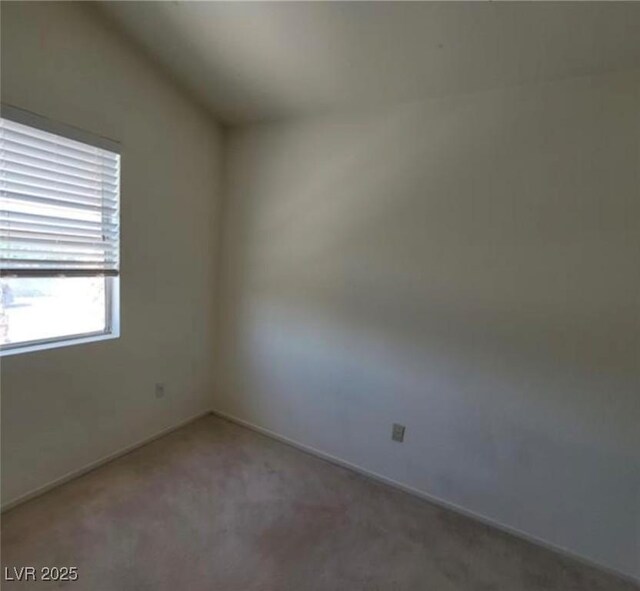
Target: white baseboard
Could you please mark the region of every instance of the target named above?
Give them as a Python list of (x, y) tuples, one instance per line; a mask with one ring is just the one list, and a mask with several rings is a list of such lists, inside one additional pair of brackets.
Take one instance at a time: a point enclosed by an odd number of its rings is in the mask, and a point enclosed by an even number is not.
[(109, 462), (129, 453), (186, 425), (204, 416), (213, 414), (208, 410), (199, 413), (161, 430), (153, 435), (136, 442), (86, 465), (80, 469), (74, 470), (54, 480), (31, 491), (2, 504), (1, 511), (3, 513), (27, 501), (43, 494), (54, 488), (83, 475)]
[(602, 571), (626, 581), (636, 584), (640, 583), (640, 579), (628, 573), (623, 572), (578, 554), (563, 547), (547, 541), (468, 509), (385, 476), (339, 458), (255, 424), (222, 411), (213, 410), (212, 414), (229, 421), (259, 433), (326, 461), (350, 470), (439, 506), (470, 518), (536, 545), (564, 556), (598, 570)]
[(343, 467), (439, 506), (453, 511), (539, 546), (635, 584), (640, 583), (640, 579), (630, 574), (622, 572), (575, 553), (565, 548), (549, 542), (470, 510), (433, 495), (349, 462), (332, 455), (279, 434), (273, 431), (227, 413), (215, 410), (201, 412), (162, 430), (151, 436), (123, 448), (81, 468), (70, 472), (50, 482), (16, 498), (2, 505), (2, 512), (7, 511), (54, 488), (83, 475), (109, 462), (127, 454), (204, 416), (212, 414), (254, 431), (336, 465)]

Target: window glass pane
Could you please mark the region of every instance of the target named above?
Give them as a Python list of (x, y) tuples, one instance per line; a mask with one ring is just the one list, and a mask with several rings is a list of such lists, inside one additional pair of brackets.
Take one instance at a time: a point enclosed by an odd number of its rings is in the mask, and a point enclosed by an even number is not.
[(46, 277), (42, 278), (1, 278), (0, 283), (1, 290), (0, 313), (0, 344), (14, 344), (89, 333), (105, 332), (107, 324), (106, 311), (107, 284), (109, 280), (102, 277)]

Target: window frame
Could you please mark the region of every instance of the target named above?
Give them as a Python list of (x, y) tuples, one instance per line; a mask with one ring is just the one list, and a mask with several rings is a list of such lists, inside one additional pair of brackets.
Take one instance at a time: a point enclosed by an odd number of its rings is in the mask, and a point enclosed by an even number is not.
[(10, 356), (18, 354), (58, 348), (69, 346), (116, 339), (120, 337), (119, 288), (119, 276), (113, 277), (104, 277), (105, 281), (105, 330), (99, 331), (59, 336), (14, 343), (0, 344), (0, 357)]
[[(0, 357), (104, 341), (120, 338), (120, 272), (114, 276), (104, 275), (105, 287), (105, 327), (103, 331), (53, 337), (15, 343), (0, 344)], [(120, 143), (105, 137), (99, 136), (75, 127), (67, 125), (2, 102), (0, 115), (4, 118), (33, 128), (110, 151), (119, 154), (122, 160), (122, 152)], [(43, 274), (43, 276), (65, 278), (65, 274), (51, 275)], [(118, 204), (120, 196), (120, 190), (118, 196)], [(74, 277), (70, 274), (68, 278)]]

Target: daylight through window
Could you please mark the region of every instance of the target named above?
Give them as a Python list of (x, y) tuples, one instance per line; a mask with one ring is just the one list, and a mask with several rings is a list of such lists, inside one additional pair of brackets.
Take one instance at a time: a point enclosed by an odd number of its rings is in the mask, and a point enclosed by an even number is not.
[[(42, 126), (33, 126), (8, 118), (4, 107), (0, 125), (0, 345), (5, 351), (90, 337), (118, 336), (117, 304), (119, 269), (119, 193), (120, 157), (118, 152), (47, 130), (46, 119)], [(40, 117), (32, 116), (33, 121), (38, 122)], [(71, 136), (80, 133), (72, 129)]]

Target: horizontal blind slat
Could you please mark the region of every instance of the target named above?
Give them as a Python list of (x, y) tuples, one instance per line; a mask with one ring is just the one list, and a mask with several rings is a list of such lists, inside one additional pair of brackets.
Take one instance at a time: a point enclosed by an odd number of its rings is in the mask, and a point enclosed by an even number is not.
[(36, 214), (14, 211), (0, 210), (0, 220), (12, 223), (18, 221), (31, 221), (38, 224), (59, 226), (85, 228), (116, 228), (120, 225), (115, 221), (107, 221), (106, 218), (101, 221), (94, 221), (75, 219), (51, 215)]
[(42, 158), (35, 154), (16, 151), (0, 145), (0, 152), (3, 161), (9, 164), (20, 164), (38, 167), (45, 170), (56, 171), (60, 174), (66, 174), (86, 177), (99, 180), (103, 178), (107, 179), (111, 183), (117, 184), (118, 178), (118, 168), (116, 167), (110, 170), (93, 170), (82, 167), (50, 161), (50, 159)]
[(104, 250), (111, 250), (112, 246), (100, 237), (96, 238), (92, 237), (71, 237), (63, 235), (21, 232), (7, 232), (0, 230), (0, 242), (4, 242), (8, 244), (14, 245), (18, 244), (25, 245), (75, 245), (81, 248), (88, 248)]
[(115, 199), (116, 193), (115, 188), (108, 188), (103, 185), (96, 183), (92, 186), (64, 180), (53, 179), (22, 172), (1, 170), (0, 173), (0, 183), (11, 185), (17, 185), (23, 187), (33, 187), (42, 190), (61, 192), (67, 193), (81, 197)]
[(120, 156), (106, 150), (0, 118), (0, 263), (3, 273), (30, 274), (44, 274), (61, 271), (118, 274), (119, 261), (119, 186)]
[(90, 174), (83, 175), (76, 173), (70, 173), (66, 168), (64, 171), (26, 163), (5, 159), (0, 166), (0, 172), (23, 174), (35, 178), (64, 182), (78, 187), (95, 188), (105, 187), (116, 192), (118, 187), (116, 182), (108, 180), (104, 175)]
[(60, 136), (50, 132), (34, 128), (27, 125), (6, 119), (0, 120), (0, 132), (21, 134), (19, 135), (37, 140), (49, 142), (56, 144), (61, 144), (67, 149), (71, 149), (81, 153), (89, 154), (93, 154), (97, 151), (104, 152), (101, 148), (72, 139)]
[(114, 262), (105, 264), (100, 260), (80, 260), (49, 259), (45, 261), (41, 261), (25, 258), (10, 258), (0, 257), (0, 263), (4, 269), (17, 269), (29, 267), (38, 268), (56, 268), (65, 267), (70, 269), (88, 267), (111, 269), (117, 270), (117, 266)]
[(99, 205), (103, 203), (115, 203), (115, 195), (107, 194), (103, 196), (99, 194), (93, 195), (82, 195), (72, 192), (27, 184), (17, 181), (0, 179), (0, 191), (14, 194), (55, 199), (60, 199), (72, 203), (82, 203), (90, 205)]
[(117, 237), (118, 233), (116, 230), (96, 229), (93, 230), (60, 226), (51, 226), (32, 224), (21, 222), (14, 222), (10, 224), (3, 222), (0, 218), (0, 234), (9, 236), (34, 235), (45, 235), (53, 238), (58, 237), (64, 237), (64, 239), (79, 238), (90, 238), (94, 240), (102, 240), (105, 236), (112, 237)]
[(46, 259), (39, 259), (32, 257), (8, 257), (3, 254), (0, 258), (3, 268), (17, 268), (30, 267), (37, 268), (58, 267), (62, 266), (70, 268), (93, 266), (91, 267), (104, 268), (118, 269), (117, 261), (94, 257), (70, 258), (62, 256), (57, 258), (53, 257)]
[(104, 174), (112, 176), (114, 179), (117, 175), (117, 168), (114, 163), (90, 163), (61, 154), (57, 154), (49, 151), (29, 146), (8, 140), (0, 140), (0, 151), (5, 152), (8, 156), (36, 158), (54, 168), (77, 170), (97, 174)]
[(28, 195), (19, 193), (0, 190), (0, 204), (7, 208), (11, 208), (11, 203), (18, 204), (26, 204), (26, 203), (50, 205), (61, 208), (70, 208), (76, 210), (82, 210), (98, 212), (116, 212), (115, 206), (103, 206), (51, 198), (32, 195)]
[(90, 261), (106, 263), (117, 263), (118, 257), (113, 253), (105, 253), (98, 251), (86, 252), (60, 249), (54, 250), (47, 249), (39, 250), (30, 249), (28, 250), (15, 250), (7, 251), (0, 248), (0, 255), (3, 259), (12, 261), (26, 260), (37, 263), (44, 263), (59, 260), (68, 262), (70, 264), (77, 262), (85, 262)]
[(65, 156), (92, 165), (98, 162), (108, 163), (114, 161), (115, 157), (108, 155), (103, 149), (87, 146), (90, 150), (79, 150), (73, 145), (71, 140), (50, 134), (51, 138), (39, 137), (29, 134), (17, 129), (8, 129), (4, 126), (0, 128), (0, 141), (10, 142), (24, 146), (29, 149), (42, 150), (49, 152), (58, 156)]
[[(9, 257), (2, 255), (0, 259), (3, 263), (3, 266), (10, 267), (12, 266), (17, 267), (28, 264), (33, 265), (63, 265), (72, 268), (76, 265), (81, 265), (86, 266), (104, 262), (104, 260), (98, 257), (87, 257), (82, 260), (75, 260), (60, 258), (39, 259), (24, 257)], [(109, 264), (114, 265), (114, 263)]]
[(95, 277), (99, 276), (104, 277), (115, 277), (119, 276), (119, 271), (112, 269), (104, 269), (92, 267), (85, 267), (72, 269), (52, 266), (45, 269), (41, 269), (26, 267), (10, 269), (0, 269), (0, 276), (14, 278), (24, 277), (25, 278), (50, 277)]

